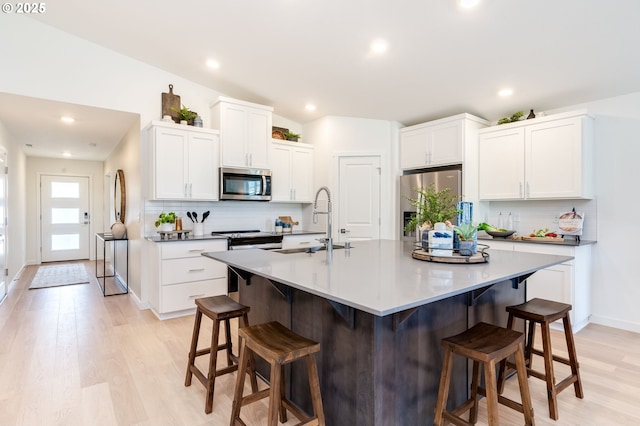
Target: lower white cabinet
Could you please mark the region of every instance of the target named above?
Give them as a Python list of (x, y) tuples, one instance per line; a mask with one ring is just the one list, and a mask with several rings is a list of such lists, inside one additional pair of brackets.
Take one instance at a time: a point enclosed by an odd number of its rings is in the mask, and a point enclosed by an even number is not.
[(300, 248), (319, 246), (323, 244), (317, 239), (325, 238), (327, 234), (323, 233), (316, 233), (312, 234), (304, 234), (288, 235), (284, 235), (282, 245), (283, 245), (283, 249)]
[(205, 252), (227, 251), (227, 239), (220, 240), (176, 241), (153, 244), (150, 267), (154, 269), (151, 275), (150, 303), (157, 316), (161, 319), (192, 313), (195, 306), (195, 299), (205, 297), (227, 294), (227, 265), (201, 255)]
[(548, 244), (485, 240), (480, 242), (489, 246), (493, 249), (554, 255), (573, 256), (573, 260), (538, 271), (527, 279), (527, 299), (540, 298), (565, 303), (572, 304), (570, 316), (574, 333), (578, 331), (588, 324), (591, 316), (591, 268), (592, 246), (588, 244), (577, 246), (568, 246)]

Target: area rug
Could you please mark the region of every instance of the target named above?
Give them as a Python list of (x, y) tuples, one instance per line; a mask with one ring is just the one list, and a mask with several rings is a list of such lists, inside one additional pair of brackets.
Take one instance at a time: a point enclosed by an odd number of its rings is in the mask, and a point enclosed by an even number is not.
[(78, 263), (73, 263), (71, 264), (65, 264), (40, 266), (29, 288), (30, 289), (34, 289), (69, 285), (87, 283), (89, 282), (89, 277), (86, 271), (84, 264)]

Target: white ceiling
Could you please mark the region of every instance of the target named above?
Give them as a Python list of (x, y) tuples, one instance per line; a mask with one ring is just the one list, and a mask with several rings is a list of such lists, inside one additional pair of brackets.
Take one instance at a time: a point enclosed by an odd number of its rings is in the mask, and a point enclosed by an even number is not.
[[(100, 3), (84, 0), (60, 0), (48, 5), (46, 13), (35, 17), (40, 21), (201, 84), (229, 96), (273, 106), (277, 114), (303, 123), (328, 115), (394, 120), (408, 125), (465, 111), (493, 121), (519, 110), (542, 111), (640, 91), (640, 55), (636, 54), (639, 38), (640, 0), (483, 0), (474, 10), (461, 10), (455, 0), (220, 0), (175, 2), (152, 0), (112, 0)], [(389, 51), (380, 57), (369, 54), (368, 47), (375, 37), (389, 41)], [(515, 90), (511, 98), (501, 99), (495, 94), (505, 86)], [(204, 62), (211, 57), (222, 64), (218, 70), (209, 69)], [(302, 108), (308, 101), (317, 105), (316, 113), (309, 113)]]

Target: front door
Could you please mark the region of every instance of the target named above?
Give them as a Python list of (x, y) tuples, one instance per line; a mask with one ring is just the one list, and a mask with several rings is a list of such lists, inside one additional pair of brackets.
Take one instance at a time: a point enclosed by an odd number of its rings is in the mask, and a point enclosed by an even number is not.
[(339, 238), (342, 242), (347, 239), (356, 240), (378, 239), (380, 234), (380, 173), (380, 156), (344, 156), (339, 158)]
[(41, 252), (42, 262), (64, 261), (85, 259), (89, 259), (89, 229), (90, 225), (89, 204), (89, 178), (85, 176), (66, 176), (42, 175), (40, 180), (41, 196)]

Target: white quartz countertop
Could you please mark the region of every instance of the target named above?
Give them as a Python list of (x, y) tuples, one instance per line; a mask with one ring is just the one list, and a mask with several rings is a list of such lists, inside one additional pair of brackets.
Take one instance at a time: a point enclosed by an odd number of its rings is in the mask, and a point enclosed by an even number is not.
[(204, 253), (204, 255), (234, 267), (342, 304), (379, 316), (384, 316), (467, 292), (571, 260), (573, 257), (494, 250), (488, 250), (490, 257), (489, 262), (477, 264), (446, 264), (416, 260), (411, 257), (412, 243), (392, 240), (373, 240), (369, 241), (354, 241), (350, 250), (334, 249), (331, 257), (326, 252), (286, 254), (258, 249)]

